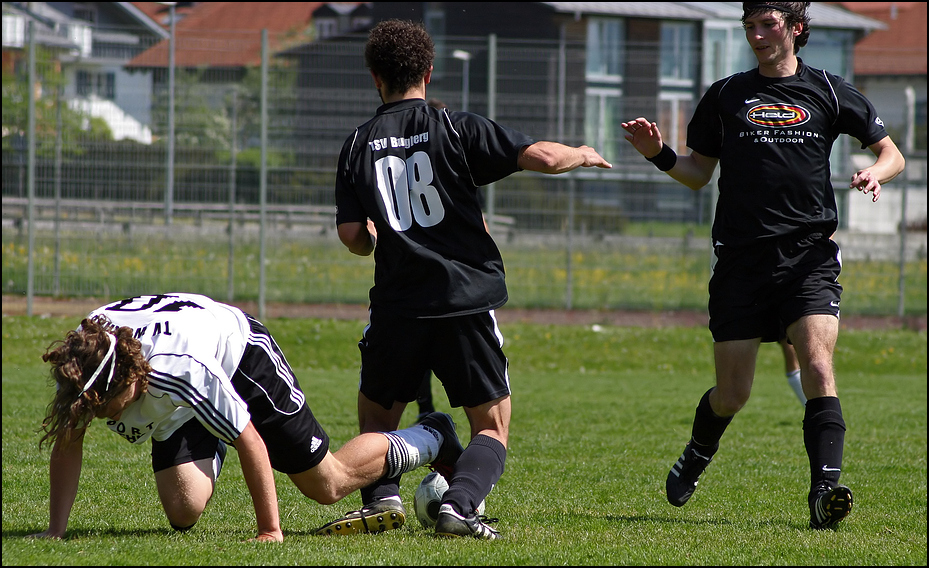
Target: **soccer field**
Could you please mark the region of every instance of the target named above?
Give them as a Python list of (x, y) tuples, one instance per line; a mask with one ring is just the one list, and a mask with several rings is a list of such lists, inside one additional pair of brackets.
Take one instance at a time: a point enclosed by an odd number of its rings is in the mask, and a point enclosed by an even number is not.
[[(79, 318), (3, 317), (3, 399), (2, 556), (4, 565), (233, 565), (256, 564), (291, 565), (927, 565), (927, 336), (913, 331), (842, 331), (836, 353), (837, 381), (848, 428), (842, 479), (855, 493), (855, 509), (836, 531), (810, 531), (806, 496), (810, 476), (802, 439), (803, 411), (784, 379), (780, 351), (775, 344), (762, 346), (752, 398), (723, 436), (721, 448), (689, 504), (678, 510), (664, 498), (664, 479), (689, 437), (694, 409), (701, 394), (713, 383), (711, 340), (705, 327), (654, 329), (513, 324), (503, 325), (513, 393), (513, 413), (507, 470), (487, 500), (487, 515), (498, 518), (503, 541), (435, 540), (412, 516), (412, 495), (426, 468), (404, 476), (402, 492), (409, 516), (403, 530), (352, 537), (315, 537), (312, 529), (361, 504), (357, 493), (330, 507), (305, 499), (284, 475), (277, 475), (284, 544), (246, 543), (255, 531), (254, 513), (235, 452), (230, 452), (211, 505), (194, 529), (182, 535), (171, 530), (160, 507), (150, 467), (149, 446), (134, 447), (96, 423), (88, 432), (80, 487), (65, 540), (36, 542), (22, 537), (48, 528), (48, 450), (39, 450), (37, 432), (52, 391), (40, 356), (49, 344), (79, 323)], [(266, 322), (295, 370), (312, 408), (337, 448), (355, 434), (359, 339), (363, 322), (314, 319), (274, 319)], [(452, 409), (463, 443), (469, 438), (463, 411)], [(449, 410), (437, 381), (432, 381), (439, 410)], [(408, 409), (403, 426), (414, 421), (415, 404)]]

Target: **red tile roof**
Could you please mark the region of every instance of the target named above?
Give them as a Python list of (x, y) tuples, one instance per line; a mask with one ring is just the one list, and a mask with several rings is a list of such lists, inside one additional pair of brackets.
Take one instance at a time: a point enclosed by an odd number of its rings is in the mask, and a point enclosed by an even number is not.
[(882, 21), (888, 25), (888, 29), (874, 31), (855, 45), (855, 74), (859, 76), (864, 75), (927, 75), (927, 2), (838, 2), (845, 8), (856, 13)]
[[(176, 24), (175, 62), (178, 67), (237, 67), (260, 64), (261, 52), (261, 29), (268, 29), (271, 51), (285, 48), (290, 42), (303, 43), (313, 38), (312, 13), (326, 2), (202, 2), (178, 12), (184, 16)], [(166, 39), (130, 61), (129, 67), (166, 67), (168, 63), (169, 43)], [(165, 7), (153, 2), (135, 2), (134, 5), (167, 28)]]

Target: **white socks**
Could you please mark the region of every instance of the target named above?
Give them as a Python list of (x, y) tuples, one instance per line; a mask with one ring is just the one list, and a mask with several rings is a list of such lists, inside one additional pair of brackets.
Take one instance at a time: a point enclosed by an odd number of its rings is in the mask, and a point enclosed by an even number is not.
[(387, 456), (388, 471), (386, 477), (391, 478), (414, 470), (435, 460), (438, 454), (443, 439), (442, 434), (435, 430), (418, 425), (402, 430), (383, 433), (390, 441)]
[(787, 380), (789, 385), (795, 393), (801, 404), (805, 406), (807, 401), (803, 391), (800, 376), (800, 370), (798, 369), (786, 374)]

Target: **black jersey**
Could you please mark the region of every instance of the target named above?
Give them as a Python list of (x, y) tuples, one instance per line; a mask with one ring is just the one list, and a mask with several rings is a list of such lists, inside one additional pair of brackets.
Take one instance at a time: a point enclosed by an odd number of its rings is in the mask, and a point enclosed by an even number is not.
[(757, 239), (815, 232), (832, 235), (838, 227), (836, 200), (832, 185), (829, 159), (833, 144), (839, 134), (848, 134), (858, 139), (864, 148), (888, 136), (871, 102), (841, 78), (799, 62), (798, 72), (789, 78), (765, 78), (756, 69), (734, 75), (714, 83), (700, 101), (688, 127), (687, 146), (705, 156), (718, 158), (720, 163), (719, 196), (713, 230), (713, 241), (734, 246), (747, 244)]
[(410, 99), (380, 106), (375, 117), (355, 130), (342, 147), (336, 179), (337, 224), (373, 220), (377, 230), (375, 281), (370, 293), (371, 304), (408, 317), (440, 317), (475, 313), (501, 307), (507, 299), (502, 258), (494, 242), (484, 228), (478, 188), (516, 172), (520, 149), (533, 143), (532, 138), (475, 114), (431, 108), (421, 99)]

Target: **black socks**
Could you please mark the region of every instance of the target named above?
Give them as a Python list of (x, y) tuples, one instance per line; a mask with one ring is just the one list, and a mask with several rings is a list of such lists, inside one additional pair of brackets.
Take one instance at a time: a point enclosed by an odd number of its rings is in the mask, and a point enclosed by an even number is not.
[(844, 445), (844, 436), (846, 429), (838, 397), (820, 397), (809, 400), (806, 405), (803, 425), (805, 446), (809, 457), (811, 476), (811, 486), (814, 490), (818, 488), (832, 488), (836, 486), (840, 477)]
[(497, 439), (484, 435), (478, 435), (472, 439), (456, 463), (453, 482), (443, 498), (443, 503), (451, 504), (459, 513), (466, 517), (475, 513), (478, 506), (492, 489), (502, 475), (505, 466), (506, 448)]

